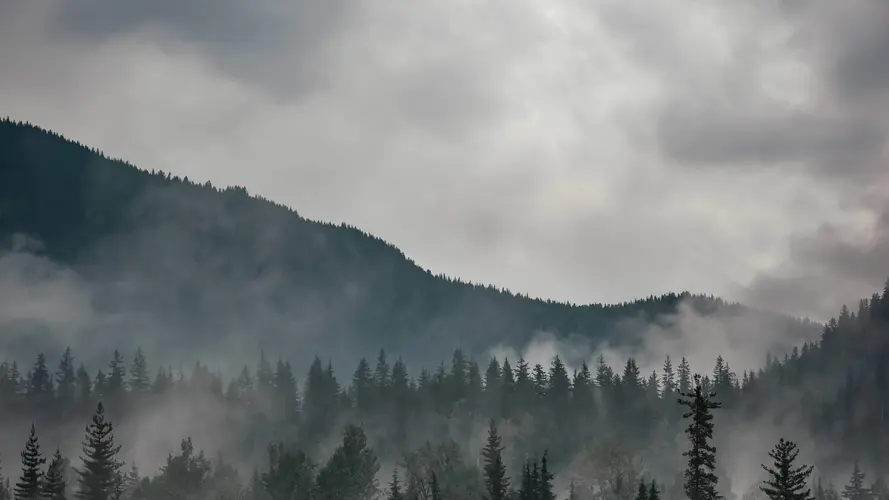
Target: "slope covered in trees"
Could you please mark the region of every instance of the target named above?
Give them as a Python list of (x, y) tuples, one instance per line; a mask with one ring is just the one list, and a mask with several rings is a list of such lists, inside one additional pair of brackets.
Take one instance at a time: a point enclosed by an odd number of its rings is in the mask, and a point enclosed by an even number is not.
[[(520, 359), (474, 359), (459, 351), (436, 367), (410, 369), (404, 361), (380, 351), (376, 359), (359, 361), (354, 369), (337, 369), (317, 357), (308, 367), (262, 356), (256, 364), (247, 361), (240, 375), (227, 381), (200, 362), (190, 370), (159, 368), (149, 381), (148, 362), (141, 350), (126, 358), (116, 352), (106, 366), (80, 366), (68, 351), (51, 368), (41, 354), (31, 364), (10, 360), (0, 364), (0, 438), (18, 426), (22, 434), (2, 449), (6, 458), (22, 445), (32, 421), (54, 445), (72, 433), (79, 433), (99, 402), (105, 402), (124, 446), (119, 452), (129, 461), (152, 442), (183, 438), (181, 456), (168, 458), (165, 471), (190, 464), (209, 475), (214, 466), (194, 448), (200, 446), (237, 465), (245, 482), (253, 466), (271, 467), (256, 478), (276, 498), (318, 487), (335, 490), (345, 469), (356, 467), (353, 477), (365, 477), (350, 490), (361, 496), (371, 470), (379, 466), (384, 475), (397, 463), (401, 484), (392, 479), (391, 489), (417, 496), (419, 489), (430, 494), (432, 477), (443, 498), (474, 498), (470, 492), (486, 489), (488, 498), (529, 492), (555, 472), (560, 491), (573, 491), (576, 499), (621, 500), (648, 498), (714, 500), (721, 498), (809, 498), (836, 500), (841, 495), (835, 486), (853, 475), (843, 494), (848, 499), (889, 499), (884, 477), (889, 470), (889, 455), (885, 453), (889, 430), (883, 420), (889, 340), (889, 288), (860, 303), (856, 313), (846, 308), (825, 326), (822, 339), (769, 359), (767, 365), (755, 371), (734, 372), (722, 356), (715, 357), (712, 372), (697, 378), (686, 360), (664, 360), (663, 369), (644, 375), (633, 358), (614, 368), (601, 359), (570, 367), (557, 356), (544, 365)], [(103, 415), (97, 415), (88, 433), (89, 453), (113, 449)], [(799, 444), (805, 455), (799, 455), (784, 437)], [(757, 466), (769, 456), (775, 466)], [(186, 438), (202, 432), (196, 445)], [(117, 458), (106, 463), (119, 467)]]
[[(532, 299), (492, 287), (468, 284), (423, 270), (391, 245), (353, 227), (310, 221), (288, 208), (248, 194), (243, 188), (218, 188), (157, 172), (144, 171), (39, 128), (6, 120), (0, 124), (0, 248), (19, 250), (0, 261), (0, 277), (21, 289), (40, 286), (34, 294), (54, 314), (68, 331), (62, 340), (30, 322), (0, 317), (7, 350), (30, 353), (38, 343), (50, 352), (59, 352), (75, 338), (92, 349), (84, 355), (109, 356), (110, 352), (91, 352), (101, 345), (131, 350), (140, 344), (156, 358), (170, 359), (172, 345), (182, 362), (200, 354), (218, 359), (230, 352), (258, 352), (261, 347), (307, 363), (315, 352), (337, 359), (358, 352), (369, 353), (381, 347), (407, 355), (418, 363), (436, 363), (438, 352), (460, 348), (475, 355), (503, 342), (520, 348), (540, 329), (614, 344), (638, 342), (639, 328), (622, 328), (626, 319), (645, 322), (674, 311), (683, 299), (703, 313), (742, 314), (745, 308), (706, 297), (670, 294), (618, 305), (575, 305)], [(771, 330), (804, 337), (813, 325), (762, 313)]]

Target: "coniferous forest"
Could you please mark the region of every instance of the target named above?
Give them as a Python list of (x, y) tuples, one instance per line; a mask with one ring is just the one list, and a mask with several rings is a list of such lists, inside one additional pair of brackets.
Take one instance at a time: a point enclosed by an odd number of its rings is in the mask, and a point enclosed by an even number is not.
[[(490, 499), (689, 500), (889, 500), (889, 427), (883, 402), (889, 394), (889, 286), (823, 325), (763, 312), (749, 327), (767, 329), (796, 346), (773, 350), (758, 369), (737, 371), (730, 366), (731, 353), (714, 352), (711, 366), (691, 366), (687, 358), (663, 356), (658, 369), (644, 372), (633, 356), (611, 364), (604, 356), (537, 359), (490, 357), (489, 349), (504, 339), (523, 346), (540, 330), (574, 335), (591, 344), (639, 345), (646, 324), (686, 303), (699, 315), (752, 313), (740, 305), (705, 296), (670, 294), (615, 306), (578, 306), (538, 300), (429, 274), (388, 245), (353, 228), (313, 223), (286, 209), (232, 188), (224, 190), (134, 168), (29, 125), (5, 121), (0, 122), (0, 234), (4, 243), (3, 266), (22, 267), (17, 289), (52, 274), (54, 288), (81, 297), (90, 317), (78, 315), (45, 289), (25, 295), (44, 306), (38, 313), (54, 320), (52, 327), (23, 320), (30, 309), (0, 322), (4, 359), (0, 365), (0, 498), (108, 500)], [(346, 363), (346, 354), (370, 350), (379, 354)], [(257, 359), (249, 345), (270, 346)]]
[[(806, 344), (752, 372), (735, 373), (720, 355), (709, 374), (693, 374), (686, 360), (665, 359), (662, 370), (643, 375), (632, 358), (617, 368), (602, 361), (569, 370), (557, 355), (546, 367), (519, 359), (491, 359), (481, 365), (457, 349), (449, 361), (413, 374), (401, 358), (391, 359), (384, 352), (344, 373), (316, 356), (300, 384), (293, 366), (286, 360), (262, 356), (254, 366), (245, 366), (237, 377), (227, 381), (199, 361), (190, 369), (152, 368), (140, 349), (127, 358), (117, 352), (107, 366), (89, 370), (68, 350), (52, 365), (42, 353), (32, 362), (4, 361), (0, 367), (0, 417), (6, 428), (25, 419), (34, 424), (22, 437), (21, 466), (4, 453), (5, 495), (20, 498), (76, 496), (80, 498), (371, 498), (383, 493), (390, 498), (495, 498), (698, 499), (735, 498), (739, 493), (733, 483), (734, 451), (763, 464), (755, 488), (742, 490), (742, 497), (775, 499), (884, 498), (885, 427), (881, 425), (887, 346), (879, 341), (889, 330), (889, 288), (852, 313), (846, 308), (825, 326), (821, 341)], [(156, 471), (144, 471), (131, 459), (139, 445), (116, 437), (113, 424), (126, 425), (169, 401), (200, 408), (225, 443), (196, 443), (187, 435)], [(725, 437), (739, 427), (768, 433), (784, 420), (805, 428), (805, 443), (779, 437), (768, 455), (751, 457)], [(40, 440), (41, 430), (70, 429), (89, 423), (80, 446), (58, 451), (60, 440)], [(812, 463), (800, 463), (800, 447), (806, 448)], [(138, 439), (152, 440), (150, 427)], [(848, 485), (836, 482), (845, 473)]]

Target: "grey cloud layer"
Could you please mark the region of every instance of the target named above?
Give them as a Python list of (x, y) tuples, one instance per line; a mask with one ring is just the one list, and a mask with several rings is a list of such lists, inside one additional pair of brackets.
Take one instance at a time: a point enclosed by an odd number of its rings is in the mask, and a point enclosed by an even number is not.
[[(879, 286), (889, 271), (883, 198), (884, 147), (889, 125), (878, 111), (887, 101), (888, 62), (881, 56), (889, 31), (887, 2), (750, 2), (555, 1), (374, 3), (334, 0), (215, 2), (196, 0), (143, 4), (90, 0), (86, 2), (0, 3), (0, 106), (9, 113), (55, 129), (137, 163), (219, 183), (245, 184), (253, 191), (291, 205), (310, 217), (348, 221), (393, 241), (424, 266), (477, 281), (491, 282), (529, 293), (582, 302), (620, 300), (677, 289), (710, 291), (817, 317), (835, 312), (837, 300), (851, 301)], [(869, 245), (836, 236), (868, 216), (880, 223), (865, 231)]]

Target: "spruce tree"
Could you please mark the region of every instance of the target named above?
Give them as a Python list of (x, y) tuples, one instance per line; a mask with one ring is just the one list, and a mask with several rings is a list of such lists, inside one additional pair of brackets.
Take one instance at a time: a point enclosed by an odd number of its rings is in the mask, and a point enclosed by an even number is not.
[(59, 398), (63, 404), (71, 403), (74, 397), (76, 382), (76, 377), (74, 365), (74, 359), (70, 347), (67, 347), (60, 361), (56, 377), (57, 393)]
[(14, 496), (16, 500), (36, 500), (40, 498), (43, 484), (43, 473), (40, 467), (46, 463), (46, 459), (41, 453), (35, 427), (32, 423), (30, 432), (30, 436), (25, 448), (21, 453), (22, 465), (22, 473), (20, 479), (15, 485), (14, 492)]
[(75, 470), (78, 476), (78, 490), (75, 496), (80, 500), (115, 500), (120, 496), (121, 484), (120, 470), (123, 464), (115, 459), (121, 447), (114, 444), (113, 425), (105, 419), (104, 406), (100, 402), (91, 423), (86, 429), (85, 441), (82, 443), (83, 455), (81, 459), (83, 463), (82, 468)]
[(140, 394), (149, 392), (151, 388), (151, 383), (146, 358), (141, 347), (138, 347), (134, 355), (130, 371), (130, 387), (132, 391)]
[(534, 485), (532, 481), (530, 464), (526, 461), (523, 465), (522, 472), (522, 477), (518, 495), (519, 500), (535, 500), (535, 494)]
[(42, 496), (44, 500), (66, 500), (66, 493), (67, 487), (65, 477), (65, 461), (61, 454), (57, 448), (48, 467), (43, 485)]
[(387, 496), (387, 500), (404, 500), (404, 497), (401, 488), (398, 476), (397, 469), (393, 469), (392, 480), (390, 483), (388, 495)]
[(774, 469), (763, 465), (763, 469), (769, 474), (770, 478), (764, 481), (764, 485), (759, 488), (764, 493), (772, 500), (813, 500), (811, 491), (807, 486), (809, 477), (814, 467), (803, 465), (794, 468), (794, 462), (799, 453), (795, 443), (787, 441), (782, 438), (769, 454), (774, 461)]
[(442, 500), (441, 493), (436, 473), (432, 472), (430, 484), (430, 492), (431, 500)]
[(502, 457), (503, 450), (502, 439), (498, 434), (497, 427), (495, 422), (492, 418), (489, 422), (489, 429), (487, 443), (481, 452), (485, 463), (484, 468), (485, 483), (488, 500), (507, 500), (509, 493), (509, 479), (506, 475), (506, 469)]
[(690, 392), (680, 392), (679, 404), (688, 407), (688, 411), (683, 414), (683, 418), (692, 419), (685, 432), (691, 441), (691, 448), (682, 455), (688, 459), (687, 468), (684, 473), (685, 484), (684, 488), (689, 500), (717, 500), (721, 498), (716, 489), (718, 479), (715, 473), (715, 447), (709, 444), (713, 437), (713, 417), (709, 410), (720, 408), (721, 404), (713, 400), (715, 394), (703, 392), (701, 376), (696, 374), (694, 378), (694, 389)]
[(537, 486), (537, 496), (535, 500), (555, 500), (555, 495), (553, 491), (553, 485), (554, 475), (549, 471), (548, 462), (548, 452), (545, 450), (541, 460), (540, 475)]
[(864, 485), (865, 474), (860, 469), (858, 461), (856, 460), (853, 467), (853, 472), (849, 482), (844, 488), (844, 489), (840, 496), (845, 500), (869, 500), (870, 492)]
[(634, 500), (648, 500), (648, 489), (645, 484), (643, 480), (640, 480), (638, 487), (637, 494)]
[(660, 491), (657, 485), (655, 480), (652, 480), (649, 487), (648, 494), (648, 500), (660, 500)]
[(379, 469), (378, 461), (372, 450), (368, 448), (365, 434), (362, 428), (354, 425), (348, 425), (345, 430), (342, 443), (334, 452), (325, 466), (319, 472), (316, 479), (316, 500), (332, 500), (351, 499), (360, 500), (374, 498), (377, 494), (376, 475)]

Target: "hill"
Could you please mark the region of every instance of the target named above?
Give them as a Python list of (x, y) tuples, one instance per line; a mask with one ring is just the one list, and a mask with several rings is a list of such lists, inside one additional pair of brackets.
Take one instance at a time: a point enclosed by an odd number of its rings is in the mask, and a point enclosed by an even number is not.
[[(6, 252), (0, 265), (0, 287), (13, 288), (0, 316), (7, 351), (33, 350), (35, 345), (59, 352), (65, 344), (90, 344), (90, 352), (107, 359), (103, 345), (130, 349), (139, 344), (158, 359), (184, 363), (199, 353), (223, 366), (231, 352), (264, 350), (302, 361), (319, 352), (334, 359), (384, 348), (428, 364), (458, 346), (477, 356), (499, 343), (521, 347), (541, 330), (601, 343), (622, 344), (639, 342), (639, 325), (676, 312), (679, 302), (688, 302), (701, 313), (747, 314), (749, 309), (706, 296), (671, 294), (616, 305), (576, 305), (533, 299), (493, 287), (470, 284), (425, 271), (392, 245), (353, 227), (307, 220), (292, 209), (249, 194), (241, 187), (219, 188), (162, 173), (145, 171), (33, 125), (6, 120), (0, 123), (0, 240)], [(813, 324), (757, 312), (774, 329), (795, 337), (809, 337)]]

